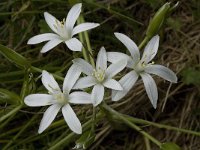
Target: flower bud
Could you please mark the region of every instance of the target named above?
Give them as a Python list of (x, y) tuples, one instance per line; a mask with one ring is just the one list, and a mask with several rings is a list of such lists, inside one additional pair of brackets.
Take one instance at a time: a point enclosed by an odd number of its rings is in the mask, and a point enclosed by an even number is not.
[(147, 30), (146, 34), (148, 38), (150, 38), (157, 34), (160, 29), (162, 26), (167, 15), (168, 15), (170, 8), (170, 3), (165, 3), (156, 13), (153, 18), (150, 22), (148, 27)]
[(176, 144), (171, 142), (166, 142), (168, 143), (163, 143), (160, 148), (162, 150), (181, 150), (181, 148), (177, 145)]

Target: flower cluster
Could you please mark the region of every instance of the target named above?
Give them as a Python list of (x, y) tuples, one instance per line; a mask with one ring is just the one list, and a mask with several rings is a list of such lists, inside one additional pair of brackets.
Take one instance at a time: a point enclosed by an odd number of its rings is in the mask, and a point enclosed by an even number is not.
[[(140, 59), (140, 54), (139, 49), (135, 43), (127, 36), (121, 33), (115, 33), (116, 38), (120, 40), (126, 47), (130, 53), (130, 57), (129, 55), (117, 52), (107, 52), (103, 46), (97, 55), (96, 64), (94, 67), (88, 62), (80, 57), (73, 60), (73, 64), (69, 69), (65, 77), (62, 90), (51, 74), (44, 70), (42, 73), (42, 82), (44, 86), (48, 91), (48, 94), (33, 94), (26, 96), (24, 101), (26, 105), (35, 107), (40, 106), (44, 106), (51, 105), (44, 113), (38, 132), (41, 133), (52, 123), (61, 108), (65, 120), (70, 129), (77, 134), (82, 134), (82, 129), (81, 124), (70, 104), (91, 104), (95, 107), (99, 105), (103, 101), (104, 97), (105, 89), (112, 89), (112, 101), (117, 101), (123, 98), (131, 89), (139, 77), (141, 76), (148, 96), (154, 108), (156, 108), (158, 96), (157, 87), (154, 80), (149, 74), (155, 74), (171, 82), (177, 82), (177, 77), (171, 70), (163, 66), (154, 64), (152, 60), (155, 56), (158, 50), (159, 42), (159, 36), (157, 35), (152, 38), (147, 44), (144, 50), (143, 56)], [(33, 37), (28, 41), (28, 44), (36, 44), (41, 42), (48, 41), (42, 48), (41, 53), (45, 53), (63, 41), (71, 51), (82, 51), (82, 43), (77, 38), (73, 37), (75, 34), (100, 26), (96, 23), (83, 23), (74, 27), (76, 21), (81, 11), (81, 4), (77, 4), (72, 7), (67, 16), (66, 20), (59, 21), (47, 12), (44, 13), (45, 20), (54, 33), (41, 34)], [(125, 75), (118, 81), (114, 77), (126, 67), (131, 70), (130, 72)], [(89, 87), (93, 87), (91, 93), (87, 93), (82, 90)], [(84, 77), (80, 77), (82, 72)]]

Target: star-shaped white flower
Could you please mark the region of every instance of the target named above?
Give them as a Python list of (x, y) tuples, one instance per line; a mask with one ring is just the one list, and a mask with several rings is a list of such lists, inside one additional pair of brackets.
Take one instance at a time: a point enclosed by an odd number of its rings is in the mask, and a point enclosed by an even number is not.
[(62, 109), (62, 113), (66, 122), (71, 130), (77, 134), (81, 134), (82, 133), (82, 129), (81, 124), (75, 113), (72, 108), (71, 109), (70, 103), (77, 104), (91, 104), (91, 95), (85, 92), (74, 92), (70, 93), (71, 90), (81, 73), (80, 69), (76, 66), (72, 65), (68, 71), (65, 77), (63, 85), (63, 90), (62, 92), (58, 84), (55, 80), (53, 76), (46, 71), (42, 71), (42, 82), (43, 84), (49, 92), (49, 94), (33, 94), (26, 96), (24, 101), (26, 105), (34, 107), (51, 105), (45, 112), (41, 121), (38, 133), (42, 133), (52, 122), (55, 118), (60, 109)]
[(142, 58), (140, 60), (140, 55), (139, 50), (137, 46), (130, 38), (125, 35), (121, 33), (115, 33), (115, 35), (126, 47), (129, 51), (131, 55), (132, 56), (129, 56), (125, 54), (117, 52), (109, 52), (107, 53), (108, 57), (108, 61), (115, 63), (115, 62), (126, 58), (128, 63), (127, 62), (127, 67), (131, 69), (133, 69), (118, 81), (122, 86), (124, 90), (123, 91), (119, 91), (113, 90), (112, 93), (112, 99), (113, 101), (117, 101), (124, 97), (129, 91), (133, 86), (137, 80), (140, 75), (142, 79), (148, 96), (154, 108), (158, 107), (157, 106), (157, 102), (158, 96), (157, 87), (154, 80), (153, 79), (150, 74), (154, 74), (159, 76), (171, 82), (175, 83), (177, 82), (177, 78), (174, 72), (164, 66), (151, 63), (150, 62), (155, 56), (157, 53), (158, 48), (159, 44), (159, 36), (157, 35), (152, 38), (148, 43), (145, 48), (144, 51)]
[(123, 89), (119, 83), (119, 82), (112, 78), (115, 76), (115, 75), (125, 68), (127, 61), (126, 59), (123, 59), (117, 62), (112, 64), (108, 67), (107, 66), (107, 58), (106, 51), (104, 47), (102, 47), (99, 52), (97, 58), (96, 64), (96, 68), (93, 68), (89, 63), (84, 60), (80, 58), (74, 59), (73, 62), (75, 65), (79, 66), (83, 73), (87, 75), (86, 77), (83, 77), (79, 79), (73, 88), (76, 89), (80, 89), (87, 88), (93, 86), (94, 86), (92, 91), (91, 98), (92, 101), (94, 106), (96, 106), (102, 102), (104, 95), (104, 87), (111, 89), (117, 90), (121, 90)]
[(43, 47), (41, 51), (41, 53), (44, 53), (50, 50), (62, 42), (64, 42), (70, 50), (75, 51), (81, 51), (82, 49), (82, 44), (78, 39), (73, 37), (75, 35), (79, 33), (96, 27), (100, 25), (97, 23), (84, 23), (80, 24), (75, 27), (74, 28), (75, 23), (79, 16), (81, 11), (82, 4), (80, 3), (75, 5), (70, 9), (70, 10), (67, 16), (66, 21), (64, 18), (62, 22), (58, 20), (53, 16), (47, 12), (44, 13), (44, 16), (47, 23), (54, 33), (50, 33), (40, 34), (35, 36), (30, 39), (29, 38), (28, 44), (37, 44), (46, 41), (48, 41)]

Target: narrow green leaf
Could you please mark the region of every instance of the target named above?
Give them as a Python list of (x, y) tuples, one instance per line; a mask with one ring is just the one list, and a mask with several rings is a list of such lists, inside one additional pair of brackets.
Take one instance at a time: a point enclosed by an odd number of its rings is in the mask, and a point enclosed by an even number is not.
[(27, 59), (13, 50), (7, 47), (0, 44), (0, 53), (5, 57), (11, 62), (18, 66), (22, 67), (23, 68), (29, 68), (30, 66), (30, 65)]

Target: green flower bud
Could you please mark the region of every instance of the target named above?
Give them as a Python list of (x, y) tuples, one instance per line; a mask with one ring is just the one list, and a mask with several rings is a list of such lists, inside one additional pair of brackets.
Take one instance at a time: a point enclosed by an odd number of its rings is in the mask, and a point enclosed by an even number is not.
[(174, 143), (170, 142), (166, 142), (168, 143), (163, 143), (160, 148), (162, 150), (181, 150), (179, 146)]
[(170, 3), (165, 3), (156, 13), (153, 18), (150, 22), (148, 27), (147, 30), (146, 34), (149, 39), (158, 33), (162, 26), (166, 18), (171, 11), (176, 7), (177, 7), (178, 3), (171, 7), (170, 8)]

